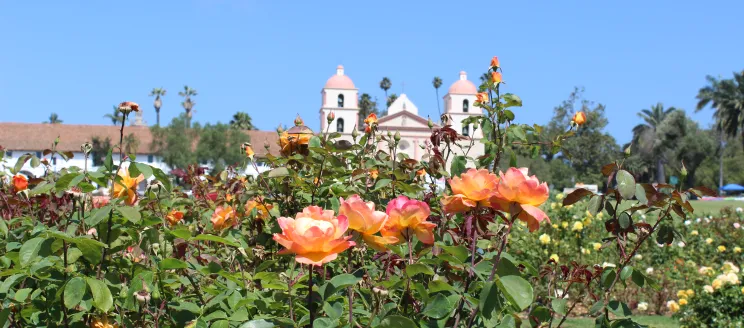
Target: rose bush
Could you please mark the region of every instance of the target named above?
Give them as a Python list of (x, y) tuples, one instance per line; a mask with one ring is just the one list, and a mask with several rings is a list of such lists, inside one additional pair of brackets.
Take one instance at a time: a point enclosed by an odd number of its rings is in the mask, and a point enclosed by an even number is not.
[[(534, 326), (561, 326), (569, 316), (587, 307), (599, 327), (635, 327), (631, 314), (636, 304), (626, 291), (648, 287), (663, 290), (645, 267), (652, 258), (656, 265), (678, 265), (679, 256), (659, 253), (655, 244), (672, 245), (687, 233), (678, 222), (692, 210), (688, 198), (711, 192), (704, 188), (680, 190), (668, 185), (639, 184), (623, 166), (622, 158), (602, 168), (608, 183), (599, 194), (581, 188), (550, 203), (548, 184), (517, 165), (516, 152), (539, 155), (543, 149), (554, 152), (587, 121), (580, 112), (562, 134), (544, 137), (541, 126), (514, 123), (515, 111), (523, 103), (518, 96), (501, 92), (503, 77), (499, 60), (493, 57), (478, 102), (484, 114), (463, 121), (483, 131), (485, 155), (475, 158), (467, 155), (474, 141), (455, 132), (445, 114), (441, 127), (430, 121), (431, 135), (421, 162), (398, 153), (400, 134), (381, 131), (376, 115), (366, 118), (363, 134), (355, 129), (350, 141), (335, 133), (315, 133), (298, 117), (289, 130), (278, 129), (281, 152), (260, 159), (273, 168), (255, 177), (241, 176), (235, 166), (210, 177), (195, 165), (180, 176), (183, 186), (174, 185), (165, 173), (125, 155), (122, 143), (125, 127), (121, 126), (118, 164), (110, 151), (101, 169), (68, 168), (25, 183), (18, 178), (2, 180), (0, 203), (0, 265), (2, 305), (0, 326), (129, 327), (520, 327), (524, 321)], [(28, 160), (34, 166), (50, 164), (28, 153), (8, 170), (15, 175)], [(252, 144), (242, 144), (246, 165), (256, 165)], [(97, 186), (111, 188), (111, 200), (91, 195)], [(126, 101), (119, 108), (125, 117), (140, 106)], [(54, 147), (43, 153), (69, 158), (71, 154), (57, 153)], [(141, 196), (137, 183), (149, 181)], [(436, 184), (437, 178), (445, 181), (444, 191)], [(716, 257), (736, 249), (729, 246)], [(336, 117), (328, 115), (328, 127)]]

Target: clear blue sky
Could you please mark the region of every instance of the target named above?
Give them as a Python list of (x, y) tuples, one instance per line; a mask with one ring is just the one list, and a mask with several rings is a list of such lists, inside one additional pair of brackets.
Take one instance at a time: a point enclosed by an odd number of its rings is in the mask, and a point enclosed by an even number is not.
[[(57, 112), (66, 123), (111, 124), (101, 116), (110, 112), (112, 105), (126, 99), (142, 103), (148, 123), (155, 124), (149, 89), (162, 86), (168, 89), (160, 119), (167, 123), (182, 110), (177, 92), (185, 83), (197, 89), (195, 122), (227, 122), (235, 111), (247, 111), (260, 129), (272, 129), (280, 123), (290, 124), (298, 112), (317, 130), (321, 87), (341, 63), (360, 91), (384, 99), (378, 84), (383, 75), (392, 78), (392, 92), (400, 93), (405, 81), (405, 91), (424, 115), (437, 116), (436, 100), (431, 81), (436, 74), (444, 80), (443, 91), (457, 79), (459, 70), (466, 70), (473, 82), (485, 70), (491, 55), (500, 56), (508, 91), (520, 95), (525, 103), (518, 115), (523, 121), (548, 122), (553, 108), (568, 96), (574, 86), (585, 86), (587, 98), (607, 105), (610, 124), (607, 130), (621, 142), (630, 140), (630, 129), (640, 121), (634, 113), (657, 102), (694, 112), (695, 96), (706, 75), (729, 77), (733, 71), (744, 69), (744, 43), (740, 42), (743, 1), (494, 1), (332, 1), (254, 1), (196, 0), (172, 1), (0, 1), (0, 121), (39, 122), (46, 120), (50, 112)], [(705, 126), (711, 123), (711, 110), (693, 115)]]

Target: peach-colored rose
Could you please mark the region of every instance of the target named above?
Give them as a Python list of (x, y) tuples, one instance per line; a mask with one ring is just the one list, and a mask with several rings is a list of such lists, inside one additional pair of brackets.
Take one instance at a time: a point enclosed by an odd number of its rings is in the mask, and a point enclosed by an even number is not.
[(28, 188), (28, 180), (25, 176), (18, 174), (13, 177), (13, 183), (15, 191), (18, 192), (25, 190)]
[(400, 241), (407, 240), (414, 232), (420, 241), (426, 244), (433, 244), (434, 240), (433, 229), (437, 226), (433, 223), (426, 221), (430, 214), (430, 209), (427, 203), (421, 201), (410, 199), (402, 194), (388, 203), (386, 210), (389, 217), (381, 231), (382, 236), (387, 237), (395, 237)]
[(92, 204), (93, 208), (100, 208), (104, 206), (108, 205), (109, 201), (110, 201), (110, 197), (104, 196), (93, 196), (92, 200)]
[(377, 179), (379, 175), (379, 171), (376, 169), (370, 169), (369, 171), (370, 177), (374, 180), (376, 180)]
[(482, 104), (488, 102), (489, 99), (488, 94), (487, 92), (481, 92), (476, 94), (476, 103), (478, 103)]
[(134, 111), (134, 112), (138, 112), (140, 111), (139, 106), (136, 102), (126, 101), (119, 104), (118, 110), (124, 113), (128, 113)]
[(337, 254), (356, 244), (349, 240), (352, 236), (344, 236), (349, 226), (349, 222), (346, 216), (342, 215), (335, 217), (332, 210), (325, 210), (316, 206), (309, 206), (296, 215), (295, 219), (284, 217), (278, 218), (278, 224), (282, 230), (281, 234), (274, 234), (273, 240), (285, 247), (279, 254), (295, 254), (295, 260), (299, 263), (320, 266), (337, 258)]
[(139, 183), (144, 180), (144, 176), (141, 174), (135, 178), (130, 177), (129, 173), (128, 168), (123, 168), (119, 170), (118, 175), (121, 179), (115, 179), (113, 187), (112, 196), (115, 198), (125, 198), (125, 204), (129, 205), (131, 206), (135, 204), (138, 198), (137, 189)]
[(493, 82), (495, 84), (501, 83), (502, 81), (502, 74), (499, 72), (492, 72), (491, 75), (491, 82)]
[(177, 224), (183, 219), (184, 213), (180, 211), (176, 210), (172, 210), (166, 217), (166, 222), (167, 220), (168, 224), (172, 226)]
[(472, 168), (459, 176), (449, 180), (453, 195), (449, 196), (445, 196), (442, 200), (444, 211), (450, 213), (460, 213), (465, 212), (479, 205), (489, 207), (489, 199), (497, 194), (497, 187), (499, 183), (499, 177), (485, 169), (477, 170)]
[(371, 126), (372, 125), (377, 123), (378, 121), (377, 115), (374, 113), (370, 113), (366, 119), (365, 117), (364, 123), (365, 123)]
[(379, 211), (375, 211), (375, 204), (372, 202), (364, 202), (359, 195), (354, 195), (346, 199), (340, 197), (339, 215), (346, 216), (349, 222), (349, 229), (357, 231), (361, 234), (362, 239), (375, 250), (382, 251), (386, 250), (384, 245), (398, 242), (397, 238), (389, 236), (383, 237), (374, 235), (381, 230), (388, 216), (385, 212)]
[(573, 120), (578, 126), (585, 124), (586, 120), (586, 114), (583, 112), (578, 112), (573, 116)]
[(490, 65), (492, 68), (496, 68), (499, 67), (499, 60), (497, 56), (494, 56), (491, 61)]
[(521, 207), (521, 211), (519, 211), (518, 218), (528, 224), (530, 231), (534, 231), (538, 228), (540, 223), (544, 220), (550, 223), (550, 220), (546, 214), (537, 207), (546, 201), (549, 195), (549, 190), (546, 183), (540, 183), (536, 176), (528, 176), (528, 168), (512, 168), (507, 169), (506, 173), (501, 172), (497, 190), (497, 195), (491, 198), (491, 205), (503, 211), (509, 211), (512, 204), (517, 204)]
[(253, 209), (256, 209), (257, 214), (256, 218), (262, 220), (268, 219), (270, 214), (269, 211), (273, 208), (273, 204), (262, 204), (262, 201), (255, 199), (253, 199), (248, 201), (245, 205), (245, 211), (248, 215)]
[(230, 226), (237, 224), (236, 215), (235, 210), (230, 206), (223, 207), (219, 205), (215, 210), (211, 218), (211, 221), (215, 230), (221, 230)]

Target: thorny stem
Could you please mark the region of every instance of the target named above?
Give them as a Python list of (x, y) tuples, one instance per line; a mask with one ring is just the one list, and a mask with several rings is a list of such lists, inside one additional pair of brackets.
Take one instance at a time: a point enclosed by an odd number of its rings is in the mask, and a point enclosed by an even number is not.
[(312, 263), (309, 267), (309, 274), (308, 287), (307, 302), (308, 312), (309, 310), (310, 323), (309, 327), (313, 328), (313, 324), (315, 317), (314, 305), (312, 301), (313, 278), (313, 273), (314, 269)]
[(199, 299), (202, 306), (206, 305), (206, 302), (205, 302), (200, 290), (198, 286), (193, 279), (184, 268), (183, 272), (185, 276), (186, 276), (190, 283), (194, 288), (196, 294)]
[[(354, 326), (353, 312), (353, 305), (352, 307), (354, 295), (353, 287), (349, 286), (347, 290), (349, 301), (349, 314), (348, 312), (349, 320), (349, 324), (350, 326)], [(352, 258), (354, 246), (353, 245), (350, 249), (349, 247), (349, 253), (347, 267), (347, 273), (351, 274), (353, 258)]]
[[(107, 232), (106, 241), (107, 247), (103, 249), (102, 254), (101, 260), (98, 268), (97, 275), (98, 279), (102, 278), (101, 277), (102, 268), (105, 266), (105, 262), (108, 248), (110, 248), (111, 231), (113, 223), (112, 221), (113, 215), (113, 209), (110, 209), (109, 216), (107, 224)], [(123, 137), (125, 124), (127, 116), (127, 113), (123, 113), (123, 117), (122, 122), (120, 129), (120, 134), (119, 149), (120, 157), (119, 166), (116, 171), (121, 170), (121, 166), (123, 162)], [(116, 183), (116, 176), (113, 177), (112, 186)]]

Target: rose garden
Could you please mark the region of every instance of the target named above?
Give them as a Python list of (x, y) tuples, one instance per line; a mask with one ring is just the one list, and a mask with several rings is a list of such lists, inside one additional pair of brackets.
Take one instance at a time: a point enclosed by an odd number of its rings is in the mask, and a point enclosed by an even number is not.
[[(651, 317), (689, 327), (740, 327), (744, 318), (744, 286), (740, 270), (744, 240), (742, 208), (696, 209), (691, 200), (718, 195), (711, 187), (642, 181), (633, 160), (634, 148), (630, 146), (594, 172), (604, 182), (596, 192), (580, 187), (566, 194), (519, 162), (523, 159), (558, 153), (596, 117), (583, 111), (573, 112), (558, 133), (548, 135), (544, 126), (520, 123), (530, 116), (520, 111), (522, 99), (502, 90), (502, 70), (496, 56), (486, 67), (487, 76), (473, 106), (482, 109), (483, 115), (470, 116), (467, 121), (483, 134), (484, 156), (468, 156), (471, 139), (452, 128), (445, 113), (438, 125), (430, 121), (424, 159), (418, 161), (396, 151), (401, 135), (379, 129), (375, 113), (364, 119), (365, 129), (354, 130), (353, 141), (342, 140), (339, 134), (309, 129), (298, 115), (287, 129), (278, 129), (280, 150), (259, 160), (254, 153), (259, 144), (241, 143), (241, 162), (210, 173), (191, 165), (177, 180), (160, 169), (138, 161), (124, 146), (125, 118), (141, 110), (135, 102), (123, 102), (116, 108), (123, 116), (119, 137), (106, 152), (101, 168), (73, 167), (31, 178), (19, 173), (23, 165), (50, 166), (47, 156), (64, 160), (71, 156), (50, 146), (41, 157), (29, 153), (7, 166), (8, 173), (0, 177), (0, 296), (0, 327), (407, 327), (577, 327), (583, 322), (595, 327), (642, 327)], [(259, 162), (271, 168), (255, 176), (242, 174), (236, 167), (255, 167)], [(678, 176), (685, 182), (689, 169), (682, 163)], [(83, 144), (80, 152), (91, 157), (91, 145)], [(109, 197), (93, 193), (104, 186)], [(329, 126), (336, 119), (333, 112), (326, 117)]]

